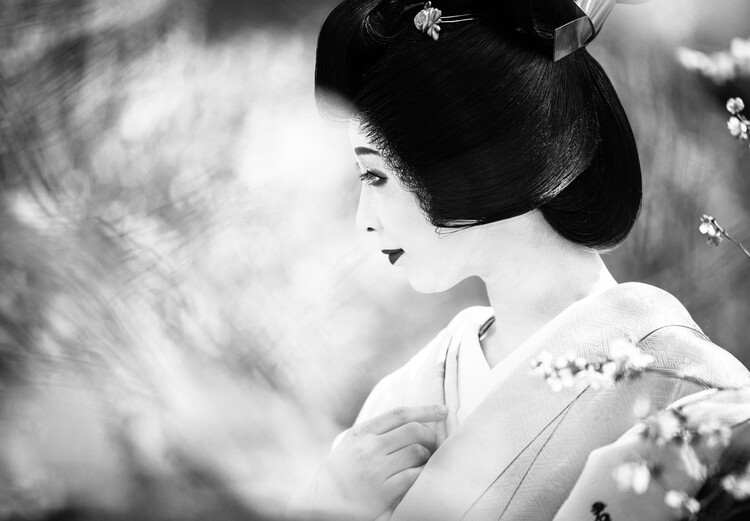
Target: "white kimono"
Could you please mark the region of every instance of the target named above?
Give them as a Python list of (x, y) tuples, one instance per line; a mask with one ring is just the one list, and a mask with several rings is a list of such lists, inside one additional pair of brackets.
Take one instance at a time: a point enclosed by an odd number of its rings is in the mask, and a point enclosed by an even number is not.
[[(493, 314), (491, 308), (473, 307), (460, 312), (446, 329), (402, 367), (381, 380), (370, 394), (356, 421), (361, 422), (400, 406), (446, 404), (450, 411), (446, 426), (448, 437), (430, 458), (418, 479), (393, 512), (391, 520), (551, 520), (572, 489), (591, 450), (613, 442), (637, 421), (632, 412), (635, 401), (647, 396), (656, 412), (682, 397), (707, 388), (739, 387), (750, 384), (750, 374), (734, 357), (708, 340), (674, 296), (645, 284), (626, 283), (577, 302), (544, 326), (491, 371), (482, 355), (478, 336)], [(551, 391), (540, 376), (531, 372), (530, 359), (544, 351), (559, 355), (574, 352), (589, 361), (604, 360), (612, 341), (631, 335), (639, 339), (639, 347), (656, 357), (653, 366), (670, 375), (647, 373), (637, 380), (620, 382), (612, 388)]]

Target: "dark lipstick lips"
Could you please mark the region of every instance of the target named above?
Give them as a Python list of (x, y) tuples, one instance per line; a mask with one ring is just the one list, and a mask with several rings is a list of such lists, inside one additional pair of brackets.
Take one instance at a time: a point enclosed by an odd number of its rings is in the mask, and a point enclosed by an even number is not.
[(388, 255), (389, 259), (389, 260), (392, 265), (395, 264), (400, 257), (404, 252), (404, 250), (400, 249), (397, 249), (393, 250), (382, 250), (382, 253)]

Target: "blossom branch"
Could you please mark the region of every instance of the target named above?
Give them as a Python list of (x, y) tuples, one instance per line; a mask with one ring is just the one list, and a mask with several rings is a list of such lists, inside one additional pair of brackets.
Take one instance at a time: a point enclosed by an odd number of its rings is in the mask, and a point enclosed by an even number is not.
[[(723, 509), (726, 496), (739, 503), (750, 500), (750, 464), (745, 468), (724, 474), (715, 462), (715, 455), (726, 450), (733, 438), (733, 424), (720, 418), (692, 419), (684, 406), (672, 407), (649, 416), (651, 405), (649, 397), (643, 397), (634, 404), (635, 416), (641, 419), (636, 432), (643, 447), (642, 457), (634, 459), (630, 456), (614, 461), (610, 460), (612, 477), (621, 493), (645, 494), (652, 486), (659, 486), (665, 504), (681, 519), (689, 521), (724, 519), (711, 517), (718, 501)], [(651, 366), (655, 358), (639, 349), (637, 339), (632, 335), (627, 338), (615, 340), (609, 347), (608, 354), (603, 360), (591, 362), (575, 353), (557, 356), (544, 352), (531, 362), (533, 370), (544, 378), (551, 390), (556, 392), (573, 386), (580, 392), (588, 386), (596, 389), (613, 385), (620, 380), (637, 378), (647, 372), (670, 377), (678, 377), (702, 386), (706, 384), (688, 368), (683, 370)], [(706, 484), (709, 479), (715, 481), (715, 487), (707, 494), (695, 495), (689, 483)], [(725, 235), (724, 229), (711, 219), (712, 226)]]
[(750, 39), (736, 38), (731, 40), (730, 49), (707, 54), (697, 50), (681, 47), (677, 49), (677, 61), (688, 70), (697, 72), (709, 79), (717, 85), (723, 85), (738, 78), (750, 76)]
[(727, 126), (731, 135), (743, 142), (748, 140), (750, 128), (750, 120), (742, 113), (745, 108), (744, 102), (741, 98), (737, 97), (735, 98), (731, 98), (727, 101), (726, 108), (731, 115), (727, 123)]
[(707, 242), (713, 246), (719, 246), (724, 239), (727, 240), (735, 245), (750, 259), (750, 251), (740, 242), (731, 237), (722, 226), (718, 223), (714, 217), (704, 214), (701, 218), (701, 223), (699, 229), (701, 233), (707, 236)]
[(574, 353), (556, 357), (546, 352), (541, 353), (538, 359), (532, 359), (531, 364), (534, 371), (545, 379), (550, 388), (556, 392), (566, 388), (575, 387), (579, 392), (590, 386), (595, 389), (612, 386), (620, 380), (639, 377), (653, 361), (655, 357), (640, 350), (637, 346), (637, 338), (617, 339), (610, 345), (609, 356), (600, 362), (590, 362)]

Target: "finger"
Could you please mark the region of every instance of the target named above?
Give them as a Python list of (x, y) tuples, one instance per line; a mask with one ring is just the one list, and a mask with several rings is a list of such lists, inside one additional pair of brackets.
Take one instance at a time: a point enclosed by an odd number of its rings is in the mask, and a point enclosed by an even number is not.
[(391, 502), (398, 500), (404, 496), (413, 485), (421, 473), (424, 468), (424, 466), (406, 469), (390, 477), (384, 482), (383, 489), (386, 495)]
[(421, 423), (413, 422), (398, 427), (382, 435), (381, 440), (385, 449), (390, 453), (394, 452), (415, 443), (419, 444), (427, 448), (430, 452), (434, 452), (437, 448), (437, 437), (435, 431)]
[(446, 419), (435, 422), (435, 429), (436, 435), (437, 447), (439, 447), (444, 443), (447, 438)]
[(400, 407), (369, 420), (360, 424), (360, 429), (377, 434), (382, 434), (390, 431), (402, 425), (413, 422), (428, 423), (444, 419), (447, 415), (448, 411), (447, 407), (440, 405), (429, 405), (431, 406), (408, 407)]
[(386, 474), (389, 478), (404, 471), (405, 469), (420, 467), (425, 464), (432, 454), (426, 447), (418, 444), (412, 444), (386, 456), (385, 465)]

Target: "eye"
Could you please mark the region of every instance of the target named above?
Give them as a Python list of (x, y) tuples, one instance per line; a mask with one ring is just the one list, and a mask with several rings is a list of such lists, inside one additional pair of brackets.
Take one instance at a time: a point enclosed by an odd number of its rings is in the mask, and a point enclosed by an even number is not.
[(373, 172), (369, 170), (365, 172), (360, 174), (360, 178), (362, 182), (375, 186), (383, 184), (387, 181), (387, 177)]

